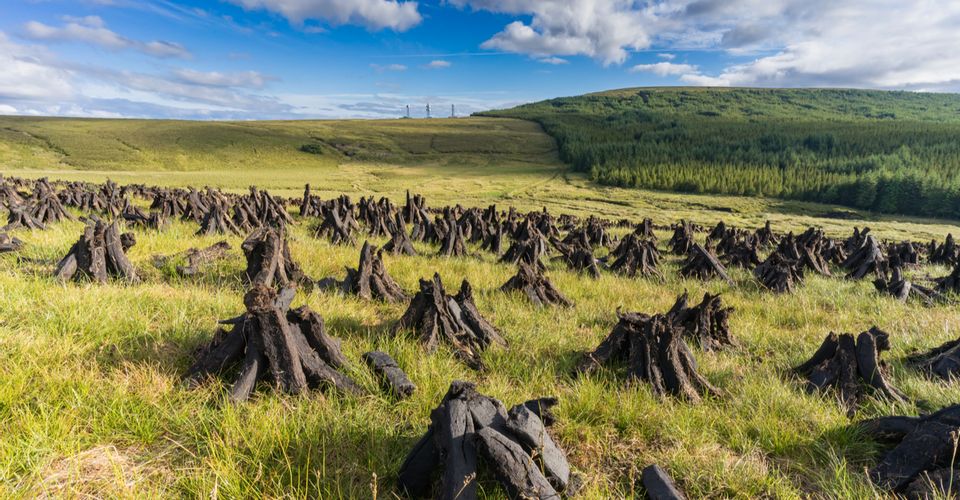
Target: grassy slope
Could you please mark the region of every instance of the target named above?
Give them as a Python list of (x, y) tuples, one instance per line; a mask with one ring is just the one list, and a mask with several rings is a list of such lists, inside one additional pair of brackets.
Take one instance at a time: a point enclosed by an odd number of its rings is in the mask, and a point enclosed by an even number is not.
[[(631, 497), (640, 467), (658, 461), (676, 475), (692, 497), (873, 496), (861, 470), (875, 459), (876, 449), (846, 429), (847, 419), (831, 399), (808, 395), (784, 371), (809, 356), (829, 330), (858, 332), (874, 324), (893, 332), (893, 381), (903, 390), (933, 407), (958, 401), (960, 389), (928, 381), (899, 364), (903, 353), (957, 337), (960, 320), (955, 308), (902, 305), (875, 294), (869, 283), (812, 277), (795, 295), (780, 297), (758, 291), (747, 273), (734, 272), (738, 287), (678, 279), (674, 258), (665, 258), (666, 283), (606, 275), (595, 283), (551, 264), (550, 277), (577, 305), (569, 310), (538, 310), (496, 289), (512, 272), (489, 257), (439, 260), (429, 245), (417, 245), (425, 257), (387, 258), (388, 269), (407, 290), (414, 290), (418, 279), (438, 270), (450, 288), (466, 277), (476, 286), (479, 308), (506, 333), (512, 348), (487, 352), (490, 374), (471, 373), (444, 351), (425, 356), (412, 338), (389, 339), (386, 332), (403, 307), (368, 303), (328, 293), (301, 294), (296, 301), (320, 311), (352, 361), (374, 346), (394, 354), (421, 389), (412, 399), (399, 404), (379, 395), (353, 399), (320, 392), (291, 399), (262, 389), (253, 402), (236, 407), (222, 404), (223, 389), (215, 384), (190, 392), (177, 383), (195, 348), (209, 339), (217, 320), (240, 312), (242, 258), (236, 237), (231, 260), (195, 279), (183, 280), (150, 265), (152, 255), (213, 243), (217, 239), (193, 237), (194, 224), (176, 223), (162, 234), (139, 230), (131, 256), (145, 278), (138, 286), (55, 285), (48, 277), (53, 265), (80, 233), (80, 223), (64, 223), (42, 232), (17, 232), (28, 244), (19, 263), (13, 255), (0, 258), (0, 416), (0, 496), (95, 493), (102, 496), (351, 497), (389, 496), (398, 463), (429, 422), (429, 413), (454, 378), (478, 381), (481, 390), (510, 404), (551, 393), (561, 397), (559, 438), (586, 481), (585, 498)], [(293, 195), (307, 180), (327, 193), (374, 193), (398, 196), (408, 187), (427, 195), (429, 203), (505, 204), (636, 219), (649, 215), (661, 223), (685, 217), (707, 224), (722, 219), (751, 227), (770, 217), (779, 229), (822, 223), (834, 234), (847, 233), (856, 221), (814, 218), (832, 207), (740, 198), (683, 196), (596, 187), (558, 167), (550, 142), (524, 122), (466, 120), (451, 122), (349, 122), (341, 124), (182, 124), (144, 122), (134, 144), (156, 163), (116, 161), (103, 171), (95, 161), (74, 164), (30, 139), (25, 152), (5, 152), (1, 162), (18, 167), (5, 173), (177, 184), (217, 184), (240, 190), (251, 182)], [(625, 387), (614, 372), (578, 381), (567, 376), (580, 351), (593, 348), (614, 325), (616, 307), (649, 312), (665, 310), (685, 288), (695, 297), (719, 290), (737, 310), (730, 325), (741, 346), (727, 353), (695, 353), (707, 377), (727, 393), (724, 398), (697, 406), (654, 399), (645, 387)], [(162, 161), (176, 151), (153, 151), (143, 147), (159, 133), (197, 137), (177, 130), (180, 125), (219, 132), (236, 127), (325, 130), (329, 137), (350, 135), (361, 159), (347, 160), (335, 152), (318, 158), (291, 151), (303, 143), (301, 132), (280, 133), (285, 145), (255, 148), (274, 151), (261, 170), (248, 169), (249, 144), (239, 140), (220, 157), (203, 144), (178, 152), (192, 171), (169, 171)], [(24, 121), (17, 125), (60, 146), (74, 159), (87, 156), (84, 139), (100, 144), (129, 125), (125, 122)], [(293, 253), (311, 276), (342, 275), (342, 266), (355, 265), (358, 248), (337, 248), (312, 238), (304, 221), (292, 233)], [(927, 238), (957, 228), (943, 221), (882, 219), (869, 223), (887, 237)], [(455, 155), (402, 152), (399, 143), (437, 144), (436, 137), (461, 134), (466, 140)], [(918, 411), (871, 400), (859, 417)], [(377, 395), (374, 378), (357, 362), (350, 372)], [(487, 135), (487, 122), (503, 127), (498, 142)], [(368, 158), (384, 148), (400, 152), (387, 159)], [(926, 268), (920, 274), (944, 275), (944, 268)], [(485, 482), (484, 489), (497, 498), (499, 488)], [(85, 136), (86, 125), (106, 128)], [(522, 152), (532, 143), (540, 152)]]

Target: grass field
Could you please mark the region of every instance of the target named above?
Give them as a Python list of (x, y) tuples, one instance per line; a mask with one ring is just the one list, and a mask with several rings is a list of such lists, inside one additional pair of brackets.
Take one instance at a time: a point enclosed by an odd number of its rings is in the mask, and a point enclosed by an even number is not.
[[(190, 280), (151, 265), (152, 256), (215, 243), (219, 238), (195, 237), (196, 224), (177, 222), (163, 232), (135, 230), (138, 243), (129, 253), (144, 280), (139, 285), (59, 285), (50, 278), (54, 265), (81, 233), (82, 223), (65, 221), (45, 231), (15, 231), (28, 244), (20, 253), (0, 260), (0, 496), (278, 498), (391, 498), (398, 464), (426, 428), (430, 413), (453, 380), (465, 378), (508, 405), (547, 394), (561, 397), (555, 434), (586, 483), (582, 498), (634, 497), (640, 469), (655, 461), (670, 471), (693, 498), (878, 497), (863, 472), (877, 459), (878, 448), (848, 428), (850, 421), (830, 396), (807, 395), (787, 370), (809, 357), (829, 331), (857, 333), (875, 325), (892, 333), (891, 381), (919, 403), (901, 406), (870, 400), (856, 417), (914, 413), (960, 401), (960, 388), (928, 380), (901, 364), (903, 354), (959, 337), (960, 317), (955, 306), (921, 307), (878, 296), (869, 283), (812, 277), (793, 295), (777, 296), (761, 291), (747, 272), (733, 272), (737, 285), (680, 279), (675, 258), (665, 257), (665, 283), (606, 274), (595, 282), (550, 263), (549, 276), (576, 307), (540, 310), (497, 289), (515, 271), (472, 247), (478, 257), (438, 259), (435, 246), (417, 244), (421, 257), (387, 257), (388, 271), (410, 292), (436, 269), (450, 289), (465, 277), (474, 285), (479, 309), (504, 332), (511, 346), (486, 352), (489, 374), (472, 373), (443, 348), (427, 356), (412, 337), (393, 338), (386, 332), (405, 307), (363, 301), (326, 292), (301, 292), (295, 301), (321, 313), (354, 365), (348, 370), (372, 395), (356, 398), (321, 392), (289, 398), (262, 386), (250, 403), (233, 406), (224, 402), (224, 387), (214, 382), (190, 391), (179, 381), (196, 348), (209, 341), (218, 320), (241, 313), (243, 259), (237, 237), (226, 238), (233, 247), (230, 260)], [(13, 119), (1, 118), (0, 167), (4, 175), (179, 185), (214, 185), (238, 191), (253, 183), (282, 195), (297, 196), (308, 181), (320, 196), (376, 194), (400, 199), (407, 188), (425, 195), (431, 207), (454, 203), (535, 209), (670, 223), (682, 217), (707, 225), (719, 221), (754, 229), (769, 218), (780, 231), (821, 224), (832, 235), (847, 235), (855, 225), (869, 224), (882, 237), (928, 240), (958, 229), (953, 221), (873, 215), (830, 206), (754, 198), (689, 196), (595, 186), (559, 164), (552, 141), (527, 122), (486, 119), (374, 122), (202, 123)], [(579, 380), (568, 375), (581, 352), (595, 347), (616, 322), (615, 309), (649, 312), (665, 311), (685, 289), (697, 300), (705, 291), (723, 292), (724, 301), (736, 308), (730, 327), (740, 346), (721, 353), (694, 352), (704, 374), (726, 394), (698, 405), (655, 398), (645, 386), (626, 386), (616, 369)], [(291, 233), (292, 252), (310, 277), (343, 276), (343, 266), (355, 266), (360, 248), (334, 247), (309, 235), (312, 221), (298, 220)], [(412, 398), (398, 404), (382, 394), (359, 356), (373, 347), (392, 353), (420, 388)], [(502, 498), (500, 486), (486, 478), (481, 486), (486, 497)], [(298, 151), (311, 140), (326, 149), (321, 156)], [(943, 276), (947, 268), (927, 266), (916, 275)]]

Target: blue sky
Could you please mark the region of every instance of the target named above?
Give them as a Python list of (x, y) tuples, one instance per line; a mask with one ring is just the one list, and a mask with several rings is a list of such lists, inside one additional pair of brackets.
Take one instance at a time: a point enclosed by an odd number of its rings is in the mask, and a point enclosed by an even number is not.
[(407, 103), (418, 116), (429, 101), (441, 116), (455, 103), (460, 114), (547, 98), (622, 87), (660, 85), (833, 86), (938, 91), (960, 91), (960, 1), (818, 0), (432, 0), (417, 2), (393, 0), (0, 0), (0, 107), (0, 114), (21, 114), (216, 119), (347, 117), (370, 118), (399, 116)]

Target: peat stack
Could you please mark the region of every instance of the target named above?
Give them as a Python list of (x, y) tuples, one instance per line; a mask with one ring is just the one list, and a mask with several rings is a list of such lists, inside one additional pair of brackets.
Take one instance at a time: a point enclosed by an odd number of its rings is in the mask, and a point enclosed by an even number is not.
[(680, 223), (675, 225), (673, 234), (667, 245), (671, 253), (678, 255), (687, 255), (696, 243), (693, 228), (691, 224), (685, 220), (681, 220)]
[(265, 226), (256, 230), (247, 237), (241, 246), (247, 262), (245, 275), (249, 283), (270, 286), (285, 287), (290, 284), (307, 280), (300, 268), (293, 260), (285, 234), (283, 229)]
[(488, 231), (481, 243), (481, 250), (487, 251), (497, 256), (499, 256), (503, 251), (503, 243), (504, 229), (502, 224), (497, 220), (496, 222), (492, 223), (488, 227)]
[(546, 257), (548, 253), (548, 239), (544, 235), (536, 226), (532, 219), (528, 216), (513, 234), (513, 242), (506, 252), (500, 257), (500, 262), (518, 265), (521, 261), (542, 269), (546, 268), (541, 260)]
[(321, 201), (319, 197), (311, 194), (311, 188), (310, 184), (305, 184), (304, 192), (299, 207), (299, 213), (301, 217), (319, 217), (322, 212)]
[(600, 273), (598, 260), (594, 257), (592, 249), (581, 247), (566, 248), (558, 259), (563, 261), (567, 265), (568, 269), (578, 272), (585, 273), (594, 279), (600, 279)]
[(288, 309), (296, 289), (286, 289), (278, 295), (274, 289), (255, 284), (244, 297), (245, 314), (237, 318), (220, 322), (231, 326), (231, 331), (219, 330), (210, 345), (202, 350), (197, 360), (189, 369), (185, 378), (192, 383), (197, 383), (207, 376), (225, 374), (229, 368), (240, 363), (240, 370), (228, 396), (232, 402), (248, 400), (258, 380), (270, 378), (277, 387), (284, 392), (294, 394), (322, 386), (331, 386), (345, 393), (360, 394), (362, 390), (352, 379), (336, 370), (345, 364), (339, 340), (327, 334), (322, 318), (305, 306), (292, 310)]
[(839, 246), (835, 245), (825, 234), (822, 230), (811, 227), (794, 240), (791, 233), (778, 247), (778, 252), (784, 253), (791, 258), (799, 260), (801, 266), (821, 275), (831, 276), (828, 261), (837, 259)]
[(686, 260), (680, 270), (680, 274), (685, 277), (693, 277), (703, 280), (708, 280), (716, 277), (722, 279), (732, 285), (735, 283), (729, 276), (725, 268), (719, 261), (715, 254), (709, 249), (699, 244), (694, 244), (691, 249)]
[(644, 218), (642, 222), (636, 226), (632, 234), (642, 239), (649, 239), (655, 243), (657, 240), (655, 233), (655, 226), (651, 218)]
[(228, 210), (224, 205), (217, 203), (212, 206), (202, 219), (199, 230), (196, 233), (197, 236), (209, 236), (226, 234), (241, 235), (241, 231), (228, 214)]
[(883, 253), (879, 244), (873, 235), (867, 235), (860, 247), (851, 253), (847, 259), (843, 262), (842, 267), (850, 272), (845, 276), (849, 279), (861, 279), (871, 273), (875, 274), (879, 276), (886, 267), (887, 261)]
[(850, 417), (855, 413), (860, 403), (867, 395), (868, 388), (872, 388), (875, 394), (897, 402), (906, 402), (906, 396), (889, 384), (885, 377), (885, 364), (879, 359), (880, 353), (890, 349), (889, 334), (874, 327), (854, 338), (853, 334), (829, 334), (810, 360), (795, 368), (794, 371), (807, 379), (807, 392), (823, 391), (831, 387), (837, 389), (839, 403)]
[(466, 244), (466, 239), (462, 227), (457, 220), (452, 211), (449, 207), (444, 209), (444, 233), (440, 240), (440, 247), (438, 255), (446, 257), (458, 257), (467, 255)]
[(917, 299), (925, 305), (930, 306), (937, 302), (943, 302), (947, 299), (936, 291), (927, 287), (913, 283), (905, 279), (900, 267), (894, 267), (889, 278), (883, 272), (873, 283), (878, 292), (892, 296), (901, 302), (905, 302), (909, 299)]
[(610, 269), (625, 276), (634, 277), (638, 275), (648, 277), (654, 277), (663, 281), (664, 277), (658, 267), (660, 255), (656, 248), (654, 240), (646, 239), (630, 234), (624, 238), (610, 256), (615, 258), (614, 262), (610, 265)]
[(160, 229), (167, 225), (167, 221), (160, 212), (150, 212), (149, 214), (137, 207), (127, 202), (120, 215), (128, 227), (139, 227), (145, 229)]
[(893, 243), (886, 245), (885, 252), (890, 263), (890, 267), (913, 268), (919, 267), (920, 258), (919, 251), (912, 241), (904, 241), (899, 243)]
[(485, 370), (480, 354), (491, 344), (507, 345), (500, 332), (481, 315), (477, 309), (472, 296), (472, 287), (465, 279), (457, 296), (446, 295), (440, 276), (436, 273), (431, 280), (420, 280), (420, 291), (413, 297), (407, 310), (393, 328), (393, 333), (397, 334), (402, 331), (415, 331), (419, 336), (419, 340), (429, 352), (433, 352), (441, 342), (449, 344), (458, 358), (474, 370)]
[[(471, 382), (454, 381), (439, 406), (431, 412), (431, 422), (426, 432), (414, 446), (401, 465), (398, 475), (398, 488), (412, 498), (434, 497), (446, 499), (477, 498), (478, 478), (484, 470), (492, 471), (510, 498), (560, 499), (560, 492), (571, 488), (571, 472), (564, 451), (558, 447), (546, 429), (553, 420), (549, 409), (557, 403), (555, 397), (533, 400), (515, 406), (508, 411), (499, 400), (480, 394)], [(439, 484), (434, 486), (434, 478), (439, 475)]]
[(778, 240), (777, 236), (772, 229), (770, 221), (769, 220), (765, 222), (764, 227), (757, 229), (754, 234), (757, 245), (763, 248), (768, 248), (777, 244)]
[(121, 279), (129, 283), (137, 282), (138, 278), (135, 270), (126, 255), (126, 251), (136, 243), (132, 234), (121, 234), (116, 221), (108, 224), (96, 219), (87, 225), (82, 236), (70, 249), (66, 256), (58, 263), (54, 276), (61, 281), (73, 280), (78, 281), (88, 278), (100, 283), (106, 283), (110, 277)]
[(728, 236), (717, 249), (722, 249), (722, 253), (720, 259), (728, 266), (746, 269), (752, 269), (761, 264), (758, 254), (757, 248), (750, 239), (746, 238), (742, 239), (735, 236)]
[(42, 230), (47, 228), (44, 224), (32, 216), (30, 206), (22, 205), (9, 205), (7, 223), (1, 230), (7, 231), (21, 228), (35, 230)]
[(705, 293), (701, 303), (693, 307), (688, 306), (688, 293), (684, 292), (677, 300), (674, 305), (666, 314), (673, 326), (681, 329), (685, 338), (690, 339), (697, 343), (701, 349), (712, 351), (719, 350), (735, 344), (730, 334), (728, 321), (730, 314), (734, 312), (733, 307), (723, 307), (721, 296)]
[(569, 307), (573, 304), (558, 291), (539, 269), (521, 261), (517, 274), (512, 277), (501, 287), (502, 291), (507, 292), (518, 290), (524, 293), (529, 300), (534, 304), (541, 307), (548, 306), (558, 306)]
[(406, 225), (401, 213), (398, 212), (394, 214), (394, 222), (389, 227), (391, 238), (383, 247), (384, 250), (393, 255), (402, 255), (415, 256), (417, 253), (413, 246), (412, 241), (406, 232)]
[(593, 352), (585, 354), (575, 370), (579, 374), (591, 373), (608, 364), (625, 361), (629, 380), (648, 382), (656, 396), (671, 394), (692, 402), (700, 402), (704, 394), (714, 396), (721, 393), (699, 374), (696, 361), (684, 340), (682, 330), (674, 326), (668, 315), (651, 315), (640, 313), (618, 314), (619, 321), (610, 334)]
[(324, 279), (318, 284), (322, 288), (338, 288), (346, 294), (355, 295), (368, 300), (378, 300), (386, 302), (400, 302), (409, 299), (400, 286), (388, 273), (382, 259), (382, 251), (365, 241), (360, 253), (359, 263), (356, 269), (346, 268), (346, 278), (341, 282), (331, 278)]
[(0, 233), (0, 253), (4, 253), (13, 252), (19, 251), (23, 245), (23, 241), (19, 240), (18, 238), (9, 236), (7, 233)]
[(353, 235), (353, 231), (359, 229), (359, 225), (354, 218), (352, 206), (347, 198), (341, 197), (330, 201), (330, 206), (324, 206), (323, 211), (324, 218), (321, 224), (317, 228), (314, 235), (318, 238), (327, 238), (332, 244), (339, 245), (347, 245), (351, 246), (355, 244), (355, 239)]
[(952, 405), (926, 416), (919, 417), (901, 416), (887, 416), (860, 422), (855, 426), (863, 433), (890, 448), (876, 466), (869, 470), (869, 478), (880, 488), (897, 493), (912, 499), (949, 498), (956, 494), (956, 488), (960, 481), (960, 470), (954, 468), (957, 457), (957, 436), (960, 432), (960, 405)]
[(392, 214), (397, 211), (388, 198), (381, 197), (379, 201), (374, 202), (373, 195), (368, 198), (361, 197), (358, 204), (359, 214), (359, 220), (367, 226), (369, 237), (381, 237), (391, 234), (390, 225), (393, 223)]
[(907, 357), (907, 362), (917, 369), (931, 376), (938, 377), (945, 380), (951, 380), (960, 376), (960, 339), (945, 342), (940, 346), (924, 352), (913, 354)]
[(935, 264), (953, 265), (960, 264), (960, 248), (956, 243), (952, 234), (948, 234), (943, 244), (937, 247), (934, 240), (928, 259), (930, 263)]
[(804, 278), (803, 267), (801, 267), (799, 261), (790, 259), (775, 251), (762, 263), (754, 269), (753, 274), (761, 285), (765, 288), (775, 293), (789, 293), (793, 291), (795, 287), (802, 283)]
[(946, 293), (951, 292), (956, 293), (960, 293), (960, 264), (958, 264), (949, 275), (935, 279), (936, 286), (936, 290), (941, 293)]
[(30, 215), (42, 224), (46, 224), (58, 222), (65, 220), (74, 220), (75, 218), (66, 211), (52, 187), (45, 178), (37, 182), (32, 202), (30, 206)]

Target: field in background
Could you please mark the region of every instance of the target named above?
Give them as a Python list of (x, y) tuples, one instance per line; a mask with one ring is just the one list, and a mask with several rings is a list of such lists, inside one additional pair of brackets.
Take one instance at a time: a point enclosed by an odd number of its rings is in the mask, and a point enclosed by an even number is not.
[[(510, 350), (493, 348), (484, 355), (490, 373), (478, 374), (459, 364), (445, 348), (427, 356), (412, 337), (392, 338), (386, 333), (405, 307), (366, 302), (326, 292), (301, 292), (293, 304), (308, 304), (322, 315), (354, 364), (349, 371), (372, 395), (358, 398), (317, 391), (301, 397), (280, 396), (263, 386), (251, 402), (234, 407), (223, 402), (224, 388), (215, 382), (191, 391), (178, 382), (196, 348), (209, 340), (219, 320), (242, 312), (240, 237), (225, 238), (234, 246), (229, 260), (192, 279), (177, 278), (171, 268), (154, 269), (151, 256), (214, 243), (221, 238), (195, 237), (196, 224), (177, 222), (164, 232), (138, 230), (130, 256), (144, 278), (138, 285), (58, 285), (49, 277), (55, 264), (80, 234), (82, 224), (68, 221), (45, 231), (15, 231), (27, 244), (20, 256), (0, 256), (0, 483), (0, 496), (245, 497), (390, 498), (398, 464), (429, 423), (429, 415), (453, 379), (474, 380), (482, 391), (510, 405), (532, 397), (559, 395), (557, 437), (585, 482), (584, 499), (633, 497), (641, 468), (656, 461), (671, 472), (692, 497), (874, 497), (863, 470), (876, 461), (878, 448), (847, 428), (849, 421), (832, 398), (807, 395), (787, 370), (810, 356), (829, 330), (856, 333), (876, 325), (892, 333), (891, 381), (919, 403), (902, 406), (870, 400), (857, 417), (915, 413), (960, 401), (960, 388), (927, 380), (901, 364), (902, 355), (959, 337), (960, 319), (955, 306), (921, 307), (877, 295), (870, 283), (811, 276), (794, 295), (777, 296), (760, 290), (747, 272), (733, 271), (737, 286), (678, 278), (676, 258), (664, 256), (665, 283), (611, 275), (594, 282), (551, 262), (547, 275), (577, 305), (570, 309), (536, 309), (519, 296), (497, 290), (515, 271), (471, 246), (477, 257), (438, 259), (435, 246), (418, 244), (419, 257), (386, 257), (387, 269), (409, 293), (416, 289), (418, 279), (439, 271), (449, 289), (467, 277), (475, 287), (479, 309), (506, 334)], [(324, 198), (341, 193), (387, 195), (400, 202), (406, 189), (425, 194), (430, 207), (451, 203), (535, 209), (669, 223), (683, 217), (708, 226), (719, 220), (752, 229), (771, 219), (776, 230), (822, 226), (835, 236), (867, 223), (884, 238), (939, 239), (958, 228), (950, 221), (871, 215), (833, 206), (754, 198), (680, 195), (596, 186), (559, 164), (553, 142), (529, 122), (482, 119), (371, 122), (207, 123), (15, 119), (1, 118), (0, 170), (5, 175), (172, 185), (215, 185), (238, 191), (253, 183), (276, 194), (298, 196), (307, 181)], [(721, 353), (694, 352), (704, 374), (727, 394), (699, 405), (654, 398), (646, 386), (626, 386), (616, 369), (582, 380), (568, 376), (581, 351), (594, 348), (616, 323), (615, 310), (663, 312), (684, 289), (698, 300), (705, 291), (722, 292), (725, 303), (737, 308), (729, 326), (740, 346)], [(311, 277), (343, 276), (343, 266), (355, 266), (360, 248), (337, 247), (311, 237), (312, 220), (298, 220), (291, 233), (293, 255)], [(358, 356), (373, 347), (393, 354), (420, 388), (413, 398), (398, 404), (382, 394)], [(489, 480), (482, 485), (485, 497), (502, 498), (500, 487)], [(946, 275), (945, 267), (925, 266), (914, 277)], [(299, 152), (304, 144), (317, 144), (323, 154)]]

